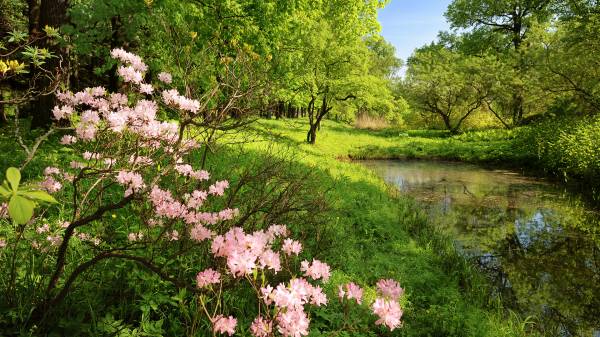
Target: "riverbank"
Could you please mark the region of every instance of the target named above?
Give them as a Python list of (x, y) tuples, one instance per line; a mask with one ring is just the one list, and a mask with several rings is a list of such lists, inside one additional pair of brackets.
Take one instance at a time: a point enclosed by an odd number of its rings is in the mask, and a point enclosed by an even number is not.
[[(598, 208), (600, 199), (600, 150), (600, 118), (587, 118), (587, 119), (559, 120), (542, 122), (534, 127), (530, 126), (517, 128), (511, 130), (499, 129), (466, 132), (459, 135), (452, 135), (443, 131), (421, 130), (404, 131), (387, 129), (377, 131), (356, 129), (350, 126), (325, 120), (322, 129), (317, 137), (321, 137), (321, 142), (317, 141), (316, 148), (323, 153), (343, 159), (367, 160), (372, 159), (429, 159), (466, 162), (489, 167), (511, 169), (527, 175), (550, 179), (585, 197), (593, 207)], [(279, 141), (285, 141), (302, 146), (305, 135), (305, 127), (303, 121), (293, 120), (277, 121), (261, 120), (260, 125), (279, 137)]]

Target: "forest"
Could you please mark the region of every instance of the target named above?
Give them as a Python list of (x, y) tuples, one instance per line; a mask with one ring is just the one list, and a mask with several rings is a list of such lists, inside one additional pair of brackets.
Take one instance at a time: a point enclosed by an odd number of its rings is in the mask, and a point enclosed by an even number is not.
[(402, 60), (381, 16), (410, 2), (395, 0), (0, 0), (0, 267), (0, 336), (337, 336), (599, 336), (600, 328), (600, 1), (591, 0), (448, 0), (444, 13), (434, 13), (448, 26)]

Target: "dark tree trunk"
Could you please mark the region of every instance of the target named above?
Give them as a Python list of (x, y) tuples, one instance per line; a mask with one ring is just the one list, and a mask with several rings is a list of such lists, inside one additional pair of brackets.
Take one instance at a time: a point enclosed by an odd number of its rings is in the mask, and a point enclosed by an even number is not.
[[(40, 30), (47, 25), (48, 26), (57, 28), (63, 25), (67, 21), (68, 0), (41, 0), (38, 30)], [(32, 128), (48, 127), (51, 122), (51, 111), (55, 104), (55, 98), (53, 94), (39, 96), (37, 100), (33, 102), (32, 109)], [(61, 57), (49, 59), (46, 65), (46, 69), (51, 71), (55, 74), (58, 74), (60, 64), (59, 61)], [(52, 48), (45, 41), (41, 41), (41, 47), (49, 48), (55, 53), (62, 56), (63, 59), (67, 59), (65, 51), (58, 48)], [(44, 88), (48, 88), (53, 84), (48, 80), (44, 80), (39, 84)]]

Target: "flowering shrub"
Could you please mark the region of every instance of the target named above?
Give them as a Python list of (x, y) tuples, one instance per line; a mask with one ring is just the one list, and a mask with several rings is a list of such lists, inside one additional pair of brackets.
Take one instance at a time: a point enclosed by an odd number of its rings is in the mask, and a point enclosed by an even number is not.
[[(79, 159), (72, 161), (68, 167), (49, 167), (44, 170), (45, 179), (39, 186), (59, 200), (70, 205), (70, 220), (48, 225), (42, 213), (15, 230), (19, 233), (0, 242), (1, 247), (28, 242), (33, 248), (53, 256), (54, 265), (43, 279), (47, 283), (45, 295), (36, 304), (33, 316), (42, 316), (62, 301), (81, 274), (102, 260), (121, 259), (136, 262), (166, 281), (195, 293), (206, 318), (212, 325), (213, 333), (232, 335), (239, 329), (237, 318), (228, 314), (231, 309), (223, 307), (223, 288), (240, 286), (240, 280), (252, 288), (256, 296), (259, 314), (249, 328), (253, 335), (259, 337), (277, 334), (296, 337), (308, 335), (310, 318), (305, 308), (326, 306), (329, 301), (320, 283), (329, 281), (332, 272), (327, 264), (316, 259), (299, 261), (303, 245), (291, 237), (286, 225), (274, 225), (250, 232), (230, 223), (240, 214), (238, 209), (229, 207), (219, 200), (230, 186), (227, 180), (211, 182), (209, 172), (192, 164), (193, 151), (201, 146), (190, 126), (196, 119), (201, 121), (204, 103), (181, 95), (176, 89), (164, 87), (172, 82), (171, 75), (163, 72), (158, 75), (159, 84), (146, 83), (147, 66), (140, 57), (117, 48), (111, 55), (121, 62), (117, 72), (127, 87), (126, 93), (109, 93), (103, 87), (89, 88), (77, 93), (63, 92), (58, 94), (59, 104), (52, 113), (57, 121), (67, 120), (73, 127), (74, 133), (62, 137), (61, 144), (72, 149)], [(165, 268), (142, 254), (151, 247), (170, 249), (173, 241), (181, 242), (180, 251), (208, 251), (211, 256), (207, 269), (198, 268), (194, 279), (182, 280), (171, 276)], [(378, 296), (370, 306), (378, 319), (375, 323), (393, 330), (399, 326), (402, 313), (398, 300), (403, 291), (395, 280), (381, 280), (377, 285)], [(93, 254), (92, 258), (74, 267), (66, 263), (75, 241), (86, 244)], [(340, 301), (353, 299), (361, 305), (363, 291), (357, 284), (351, 283), (339, 287)], [(161, 121), (157, 117), (160, 108), (177, 112), (180, 122)], [(120, 210), (133, 215), (125, 224), (112, 221), (109, 216)]]

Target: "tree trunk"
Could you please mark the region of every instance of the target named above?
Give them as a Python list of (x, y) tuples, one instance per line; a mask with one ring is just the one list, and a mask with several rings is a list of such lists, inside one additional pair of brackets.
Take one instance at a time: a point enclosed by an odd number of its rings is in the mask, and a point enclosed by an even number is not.
[[(67, 20), (68, 0), (41, 0), (38, 30), (40, 30), (47, 26), (58, 28), (64, 24)], [(51, 122), (51, 111), (55, 104), (55, 98), (53, 94), (43, 96), (39, 96), (37, 100), (33, 102), (32, 109), (33, 118), (32, 121), (32, 128), (48, 127)], [(60, 57), (49, 59), (45, 68), (55, 74), (59, 72), (59, 63)], [(66, 51), (55, 48), (51, 48), (54, 53), (63, 55), (63, 59), (66, 60)], [(45, 89), (49, 88), (52, 84), (49, 80), (43, 80), (40, 84)], [(41, 47), (50, 48), (47, 44), (46, 41), (41, 41)]]

